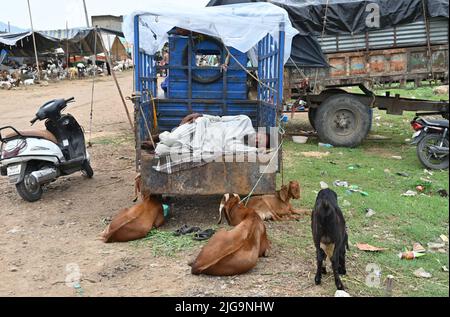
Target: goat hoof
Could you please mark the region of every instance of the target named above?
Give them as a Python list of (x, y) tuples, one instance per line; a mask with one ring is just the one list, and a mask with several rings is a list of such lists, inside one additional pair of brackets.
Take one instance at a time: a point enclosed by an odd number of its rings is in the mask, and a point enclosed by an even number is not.
[(327, 274), (327, 270), (326, 267), (323, 267), (321, 271), (323, 275), (324, 273), (326, 275)]
[(321, 285), (321, 278), (320, 277), (316, 277), (315, 280), (315, 285), (318, 285), (316, 286)]
[(336, 285), (337, 289), (341, 291), (345, 291), (345, 288), (343, 284), (341, 283), (343, 282), (338, 282), (340, 283), (336, 283)]
[(346, 269), (339, 269), (339, 272), (337, 272), (341, 275), (346, 275), (347, 273)]

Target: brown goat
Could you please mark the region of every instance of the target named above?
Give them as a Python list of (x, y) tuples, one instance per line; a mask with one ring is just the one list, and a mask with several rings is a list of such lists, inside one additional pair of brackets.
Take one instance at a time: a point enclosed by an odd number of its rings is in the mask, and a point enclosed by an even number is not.
[[(117, 215), (109, 226), (105, 230), (102, 234), (102, 240), (106, 243), (123, 242), (127, 242), (140, 239), (145, 238), (152, 229), (161, 227), (164, 223), (164, 216), (162, 204), (158, 198), (150, 195), (144, 194), (142, 196), (143, 202), (132, 207), (123, 210)], [(136, 178), (135, 190), (136, 192), (136, 201), (141, 190), (141, 178), (139, 174)]]
[(298, 218), (294, 215), (304, 215), (308, 213), (307, 211), (298, 211), (294, 209), (290, 202), (291, 199), (300, 199), (300, 187), (299, 183), (295, 181), (291, 181), (288, 186), (283, 186), (281, 190), (274, 195), (257, 196), (250, 199), (247, 205), (247, 207), (254, 209), (263, 220), (270, 220), (279, 221), (283, 220), (283, 216), (292, 219)]
[(255, 267), (259, 257), (266, 256), (270, 248), (270, 243), (267, 237), (266, 230), (264, 223), (254, 210), (248, 208), (240, 203), (240, 197), (235, 194), (227, 194), (222, 201), (220, 209), (220, 220), (224, 219), (222, 218), (223, 213), (229, 224), (236, 227), (230, 231), (221, 230), (211, 238), (209, 242), (202, 250), (194, 262), (189, 264), (192, 268), (192, 274), (197, 275), (202, 274), (214, 276), (232, 276), (246, 273)]

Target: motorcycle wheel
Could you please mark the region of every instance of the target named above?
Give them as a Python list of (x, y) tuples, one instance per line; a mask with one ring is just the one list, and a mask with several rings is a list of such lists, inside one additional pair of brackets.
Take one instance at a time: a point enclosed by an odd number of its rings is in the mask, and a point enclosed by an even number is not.
[[(444, 170), (449, 168), (449, 155), (437, 155), (430, 153), (429, 148), (431, 146), (439, 146), (442, 139), (442, 135), (438, 134), (429, 134), (423, 138), (421, 142), (417, 145), (417, 152), (419, 159), (424, 166), (430, 169), (437, 170)], [(446, 138), (443, 145), (445, 147), (449, 147), (449, 142)]]
[(91, 166), (89, 161), (87, 160), (83, 163), (82, 168), (82, 172), (84, 176), (90, 179), (93, 178), (94, 174), (94, 172)]
[(42, 198), (43, 192), (42, 186), (38, 183), (34, 183), (30, 177), (30, 174), (36, 170), (30, 165), (28, 165), (25, 172), (24, 180), (20, 183), (16, 185), (16, 189), (20, 197), (26, 201), (31, 203), (39, 201)]

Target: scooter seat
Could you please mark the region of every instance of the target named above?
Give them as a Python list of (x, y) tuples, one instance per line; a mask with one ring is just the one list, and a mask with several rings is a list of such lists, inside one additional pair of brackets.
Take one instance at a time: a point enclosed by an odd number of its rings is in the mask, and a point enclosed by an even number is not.
[(425, 120), (424, 118), (425, 123), (431, 126), (433, 126), (440, 127), (449, 128), (449, 120)]
[[(47, 140), (52, 142), (56, 144), (58, 144), (57, 138), (50, 132), (46, 130), (31, 130), (27, 131), (18, 131), (23, 137), (32, 138), (38, 138)], [(5, 139), (10, 139), (18, 136), (19, 135), (15, 132), (11, 132), (7, 134), (6, 133)]]

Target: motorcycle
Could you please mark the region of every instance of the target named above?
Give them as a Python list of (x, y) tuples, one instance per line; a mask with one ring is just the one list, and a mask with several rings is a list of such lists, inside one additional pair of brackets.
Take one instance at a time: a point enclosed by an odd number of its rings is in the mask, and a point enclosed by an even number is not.
[(8, 176), (11, 184), (15, 185), (18, 193), (25, 201), (35, 202), (41, 199), (43, 194), (43, 187), (61, 177), (73, 174), (80, 171), (88, 178), (92, 178), (94, 174), (90, 161), (90, 157), (86, 147), (83, 129), (71, 114), (60, 114), (76, 98), (72, 98), (66, 100), (62, 99), (53, 100), (46, 103), (41, 107), (31, 122), (32, 127), (37, 121), (45, 121), (46, 130), (20, 131), (11, 126), (0, 127), (0, 140), (1, 144), (0, 169), (1, 176)]
[(411, 123), (412, 128), (416, 131), (414, 135), (412, 145), (417, 145), (417, 155), (422, 164), (428, 169), (441, 170), (447, 169), (449, 165), (449, 120), (429, 120), (422, 117), (424, 115), (443, 114), (441, 113), (423, 113), (417, 115)]

